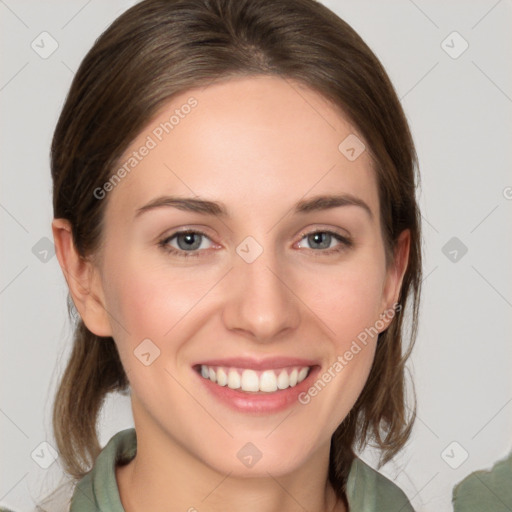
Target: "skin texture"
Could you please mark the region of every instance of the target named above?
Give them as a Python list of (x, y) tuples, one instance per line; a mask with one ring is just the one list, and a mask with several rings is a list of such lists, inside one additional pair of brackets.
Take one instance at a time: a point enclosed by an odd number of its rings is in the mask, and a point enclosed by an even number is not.
[[(375, 355), (376, 335), (308, 405), (297, 403), (278, 413), (255, 415), (232, 410), (206, 392), (191, 366), (200, 360), (235, 356), (291, 356), (318, 360), (324, 371), (349, 349), (357, 335), (374, 324), (396, 302), (408, 258), (409, 232), (402, 233), (392, 266), (386, 268), (376, 180), (367, 150), (351, 162), (337, 149), (341, 141), (357, 130), (346, 121), (342, 113), (317, 93), (295, 82), (273, 77), (245, 77), (220, 81), (206, 88), (187, 91), (171, 99), (128, 148), (122, 162), (144, 144), (150, 134), (158, 143), (102, 200), (107, 201), (102, 247), (89, 262), (78, 257), (74, 249), (67, 220), (57, 219), (52, 223), (58, 255), (79, 314), (93, 333), (114, 338), (131, 385), (131, 399), (138, 444), (136, 459), (116, 471), (123, 507), (128, 511), (198, 510), (291, 511), (300, 506), (309, 511), (343, 510), (327, 480), (330, 437), (354, 404), (367, 379)], [(136, 216), (136, 210), (163, 194), (224, 202), (231, 217), (223, 218), (166, 207), (155, 208)], [(320, 194), (352, 194), (368, 204), (372, 217), (363, 208), (352, 205), (294, 215), (294, 203)], [(195, 257), (186, 258), (171, 254), (158, 243), (184, 228), (205, 232)], [(160, 142), (151, 133), (193, 95), (198, 104)], [(146, 367), (133, 352), (147, 337), (160, 349), (160, 356)], [(264, 251), (249, 264), (235, 250), (250, 235)], [(249, 469), (235, 455), (249, 441), (259, 449), (263, 457)], [(352, 247), (331, 238), (323, 242), (307, 234), (327, 230), (352, 239)], [(166, 246), (185, 253), (186, 241), (173, 237)], [(336, 247), (341, 251), (325, 254)]]

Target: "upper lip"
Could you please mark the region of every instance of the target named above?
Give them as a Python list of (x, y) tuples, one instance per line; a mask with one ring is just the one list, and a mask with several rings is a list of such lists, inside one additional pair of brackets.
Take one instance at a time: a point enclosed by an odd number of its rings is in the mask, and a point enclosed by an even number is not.
[(282, 356), (260, 359), (245, 357), (237, 357), (205, 360), (192, 365), (195, 366), (204, 365), (209, 366), (232, 367), (257, 370), (276, 369), (290, 367), (310, 367), (318, 365), (318, 361), (308, 359), (287, 357)]

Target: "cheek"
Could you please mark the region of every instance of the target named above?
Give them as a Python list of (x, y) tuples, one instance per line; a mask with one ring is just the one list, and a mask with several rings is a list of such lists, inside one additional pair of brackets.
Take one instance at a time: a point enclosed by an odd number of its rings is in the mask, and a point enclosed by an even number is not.
[(122, 266), (113, 267), (105, 286), (105, 296), (113, 333), (124, 367), (128, 372), (134, 364), (138, 370), (140, 364), (133, 355), (138, 353), (149, 339), (157, 348), (150, 344), (154, 351), (162, 356), (159, 363), (165, 360), (175, 367), (181, 354), (181, 347), (193, 336), (201, 322), (207, 303), (204, 299), (218, 278), (213, 272), (187, 271), (172, 271), (167, 267), (149, 265), (140, 258), (125, 257)]
[(317, 293), (308, 296), (314, 305), (312, 309), (321, 320), (327, 337), (323, 346), (328, 357), (321, 372), (311, 386), (299, 400), (305, 407), (305, 414), (319, 422), (328, 425), (323, 434), (330, 436), (351, 410), (365, 385), (373, 363), (378, 336), (377, 321), (379, 320), (384, 272), (378, 262), (374, 261), (372, 265), (348, 265), (334, 277), (331, 271), (330, 276), (316, 274)]
[(114, 322), (112, 327), (119, 332), (119, 324), (116, 329), (115, 323), (122, 324), (121, 334), (129, 332), (131, 338), (143, 337), (160, 339), (164, 336), (191, 310), (208, 288), (207, 284), (200, 279), (191, 278), (189, 274), (174, 272), (170, 272), (168, 268), (159, 268), (149, 265), (141, 259), (125, 257), (122, 261), (122, 266), (112, 267), (112, 272), (105, 272), (108, 277), (105, 292), (105, 298)]
[(186, 321), (191, 310), (196, 311), (198, 302), (208, 289), (207, 285), (190, 286), (190, 278), (188, 284), (173, 275), (172, 279), (167, 273), (125, 260), (123, 269), (118, 269), (109, 281), (105, 295), (107, 306), (110, 310), (113, 335), (124, 368), (132, 387), (144, 402), (158, 408), (158, 398), (162, 396), (171, 397), (173, 403), (186, 403), (188, 398), (179, 385), (171, 377), (176, 367), (181, 345), (193, 334), (193, 327)]
[(377, 258), (362, 259), (347, 264), (341, 264), (337, 270), (329, 269), (315, 273), (314, 286), (304, 287), (304, 293), (313, 310), (328, 328), (329, 338), (334, 339), (341, 349), (345, 344), (367, 328), (373, 326), (382, 312), (382, 295), (385, 277), (384, 264)]

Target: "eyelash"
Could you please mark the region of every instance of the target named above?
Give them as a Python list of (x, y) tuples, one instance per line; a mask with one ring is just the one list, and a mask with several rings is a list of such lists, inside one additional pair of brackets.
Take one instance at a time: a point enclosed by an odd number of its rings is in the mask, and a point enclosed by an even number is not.
[[(185, 258), (196, 257), (200, 256), (201, 251), (197, 250), (193, 251), (185, 251), (176, 249), (168, 245), (170, 241), (178, 235), (197, 234), (209, 238), (207, 234), (199, 230), (185, 230), (176, 232), (158, 242), (158, 245), (169, 254)], [(353, 243), (350, 238), (342, 236), (335, 232), (327, 230), (317, 230), (315, 231), (302, 233), (300, 236), (300, 240), (309, 235), (313, 235), (319, 233), (324, 233), (332, 236), (341, 243), (334, 248), (321, 250), (309, 249), (317, 254), (314, 256), (322, 256), (340, 253), (343, 251), (352, 247)]]

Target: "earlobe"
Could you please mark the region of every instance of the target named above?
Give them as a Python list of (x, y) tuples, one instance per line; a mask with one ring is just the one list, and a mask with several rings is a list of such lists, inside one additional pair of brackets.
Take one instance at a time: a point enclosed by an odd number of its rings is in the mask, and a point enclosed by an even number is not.
[(107, 311), (105, 307), (100, 277), (92, 263), (79, 254), (75, 246), (70, 222), (66, 219), (53, 219), (52, 224), (52, 229), (57, 257), (67, 283), (74, 305), (88, 329), (98, 336), (111, 336), (112, 333)]

